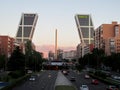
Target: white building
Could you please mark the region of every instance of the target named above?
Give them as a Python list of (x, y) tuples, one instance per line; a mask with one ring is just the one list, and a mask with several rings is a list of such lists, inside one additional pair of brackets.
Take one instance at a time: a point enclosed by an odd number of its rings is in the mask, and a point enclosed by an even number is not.
[(63, 52), (63, 59), (70, 59), (68, 60), (76, 59), (76, 50), (70, 50), (72, 51), (67, 51)]

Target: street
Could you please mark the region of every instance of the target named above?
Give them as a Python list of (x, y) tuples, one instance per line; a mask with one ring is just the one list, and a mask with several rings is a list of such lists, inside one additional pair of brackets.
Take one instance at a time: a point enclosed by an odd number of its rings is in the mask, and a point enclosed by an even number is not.
[(44, 72), (40, 73), (41, 74), (37, 76), (35, 81), (32, 81), (28, 80), (24, 83), (18, 86), (17, 86), (11, 90), (54, 90), (54, 85), (57, 75), (57, 71), (42, 71)]
[[(50, 70), (52, 71), (48, 70), (50, 71), (44, 71), (38, 74), (35, 81), (26, 80), (28, 81), (26, 81), (22, 84), (18, 86), (17, 86), (11, 90), (54, 90), (54, 87), (58, 72), (59, 71)], [(97, 85), (91, 84), (91, 82), (93, 78), (90, 77), (89, 79), (85, 79), (85, 75), (86, 73), (85, 71), (78, 73), (74, 71), (70, 70), (69, 74), (67, 75), (65, 75), (69, 81), (71, 77), (75, 77), (76, 79), (75, 81), (71, 81), (73, 85), (75, 85), (77, 88), (77, 90), (80, 90), (80, 86), (83, 84), (84, 84), (88, 85), (89, 89), (90, 90), (106, 90), (106, 88), (108, 85), (103, 83), (99, 81), (99, 84)]]
[(91, 84), (92, 78), (90, 77), (89, 79), (85, 79), (85, 76), (86, 72), (80, 72), (79, 74), (75, 72), (71, 71), (70, 71), (68, 75), (64, 75), (70, 80), (71, 77), (75, 77), (76, 79), (76, 81), (71, 82), (76, 86), (78, 90), (80, 90), (80, 86), (83, 84), (84, 84), (88, 85), (89, 89), (90, 90), (106, 90), (107, 85), (99, 81), (99, 83), (100, 84), (96, 85)]

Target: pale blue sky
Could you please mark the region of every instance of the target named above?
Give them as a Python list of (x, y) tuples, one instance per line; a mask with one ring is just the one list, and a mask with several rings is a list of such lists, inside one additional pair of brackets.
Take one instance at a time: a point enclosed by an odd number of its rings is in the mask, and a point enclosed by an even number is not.
[(54, 39), (55, 29), (59, 30), (58, 31), (58, 45), (61, 46), (74, 46), (76, 47), (80, 40), (78, 34), (75, 21), (74, 18), (75, 14), (91, 14), (95, 28), (104, 23), (110, 23), (113, 21), (118, 21), (120, 24), (120, 0), (1, 0), (0, 3), (0, 35), (8, 35), (14, 37), (15, 37), (18, 26), (21, 16), (22, 13), (38, 13), (39, 17), (38, 20), (34, 34), (33, 39), (33, 43), (34, 41), (35, 45), (54, 45)]

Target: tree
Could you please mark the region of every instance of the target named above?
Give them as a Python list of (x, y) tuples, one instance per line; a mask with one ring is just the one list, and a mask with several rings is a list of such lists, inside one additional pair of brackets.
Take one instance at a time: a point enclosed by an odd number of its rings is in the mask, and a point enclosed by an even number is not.
[(105, 55), (105, 53), (103, 49), (94, 48), (92, 52), (94, 60), (96, 63), (96, 67), (99, 68), (100, 68), (101, 65), (104, 59)]
[(21, 51), (19, 47), (16, 47), (16, 48), (11, 55), (10, 59), (9, 60), (7, 66), (9, 71), (10, 70), (14, 71), (17, 70), (22, 70), (23, 71), (25, 67), (25, 57), (23, 53)]
[(27, 43), (25, 45), (25, 64), (26, 62), (25, 66), (26, 68), (36, 71), (36, 70), (39, 71), (42, 67), (42, 60), (43, 62), (41, 54), (33, 49), (32, 46), (32, 42), (31, 41), (27, 41)]
[(1, 69), (5, 68), (5, 64), (6, 56), (4, 55), (0, 55), (0, 69)]

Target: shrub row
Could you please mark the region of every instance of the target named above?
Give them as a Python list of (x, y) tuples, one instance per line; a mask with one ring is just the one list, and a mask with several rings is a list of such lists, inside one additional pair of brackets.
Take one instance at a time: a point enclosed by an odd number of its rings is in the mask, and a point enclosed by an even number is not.
[(19, 78), (10, 83), (8, 86), (4, 87), (1, 89), (0, 90), (12, 90), (12, 88), (18, 85), (28, 78), (29, 76), (30, 78), (30, 75), (26, 75), (24, 76)]
[(94, 75), (96, 74), (89, 73), (90, 76), (99, 80), (107, 84), (116, 85), (120, 84), (119, 83), (113, 80), (107, 79), (109, 78), (105, 78), (98, 76)]

